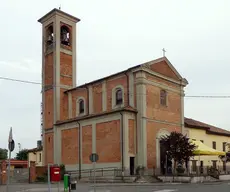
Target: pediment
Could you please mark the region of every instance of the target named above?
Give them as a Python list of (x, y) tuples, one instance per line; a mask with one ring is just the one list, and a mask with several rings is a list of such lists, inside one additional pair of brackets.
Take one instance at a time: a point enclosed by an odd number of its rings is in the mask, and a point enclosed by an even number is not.
[(170, 62), (166, 57), (162, 57), (162, 58), (148, 62), (148, 63), (143, 64), (144, 66), (148, 65), (148, 68), (151, 70), (164, 76), (178, 81), (178, 80), (182, 80), (183, 79), (182, 77)]

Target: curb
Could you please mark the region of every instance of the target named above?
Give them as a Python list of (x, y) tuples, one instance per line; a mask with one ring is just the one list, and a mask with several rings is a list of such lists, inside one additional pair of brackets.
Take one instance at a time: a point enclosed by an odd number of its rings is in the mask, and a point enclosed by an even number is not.
[[(175, 185), (188, 184), (186, 183), (134, 183), (130, 184), (118, 183), (117, 184), (113, 183), (107, 183), (109, 184), (105, 183), (107, 184), (96, 184), (95, 187), (104, 187), (108, 186), (111, 187), (115, 187), (130, 186), (158, 186), (171, 185)], [(91, 184), (90, 187), (94, 187), (95, 186)]]

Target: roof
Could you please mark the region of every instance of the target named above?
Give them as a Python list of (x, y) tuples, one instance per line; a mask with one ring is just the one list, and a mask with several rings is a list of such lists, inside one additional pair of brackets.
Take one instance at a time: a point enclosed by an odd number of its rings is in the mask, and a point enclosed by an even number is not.
[(56, 14), (63, 15), (61, 16), (66, 16), (70, 18), (75, 22), (79, 22), (80, 20), (80, 19), (71, 15), (67, 13), (62, 11), (59, 9), (54, 8), (54, 9), (49, 12), (38, 20), (38, 22), (42, 23), (49, 18)]
[(70, 123), (76, 121), (85, 120), (91, 118), (98, 117), (111, 114), (118, 112), (124, 112), (122, 111), (137, 113), (137, 110), (136, 109), (129, 106), (128, 107), (118, 108), (120, 109), (115, 109), (111, 111), (108, 112), (108, 111), (103, 112), (95, 114), (88, 115), (77, 117), (76, 117), (69, 119), (61, 121), (57, 121), (56, 125), (62, 125), (60, 124)]
[(134, 66), (127, 69), (102, 78), (98, 79), (82, 85), (66, 90), (65, 92), (73, 91), (73, 90), (81, 88), (85, 88), (89, 85), (93, 84), (98, 83), (100, 82), (116, 76), (128, 73), (130, 71), (137, 69), (141, 67), (146, 67), (147, 65), (151, 65), (156, 64), (161, 61), (165, 61), (178, 77), (179, 78), (186, 84), (188, 84), (188, 81), (184, 78), (182, 78), (180, 74), (178, 72), (170, 62), (167, 58), (168, 57), (163, 57), (153, 60), (140, 64)]
[(80, 88), (84, 88), (88, 85), (89, 85), (101, 82), (102, 81), (108, 79), (112, 77), (116, 77), (116, 76), (124, 74), (132, 70), (133, 69), (135, 69), (141, 66), (141, 64), (140, 64), (138, 65), (137, 65), (133, 67), (127, 69), (113, 74), (99, 79), (92, 81), (88, 83), (86, 83), (82, 85), (66, 90), (65, 92), (67, 92)]
[(215, 126), (204, 123), (190, 118), (186, 118), (185, 116), (184, 120), (185, 124), (186, 127), (191, 128), (204, 129), (209, 134), (213, 134), (226, 136), (230, 136), (230, 131), (220, 128), (216, 127)]
[[(28, 163), (28, 161), (26, 160), (21, 160), (11, 159), (10, 162), (12, 165), (27, 165)], [(6, 160), (1, 160), (0, 162), (5, 161), (7, 163), (8, 163), (8, 159)]]
[(38, 152), (43, 150), (42, 146), (41, 148), (36, 148), (28, 149), (27, 152), (29, 153), (34, 152), (32, 153), (37, 152)]

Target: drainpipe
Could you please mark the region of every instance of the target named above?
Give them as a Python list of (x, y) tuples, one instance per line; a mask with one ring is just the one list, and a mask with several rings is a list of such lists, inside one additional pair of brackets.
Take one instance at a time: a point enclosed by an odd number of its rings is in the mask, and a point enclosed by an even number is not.
[(128, 94), (127, 103), (127, 107), (131, 106), (130, 105), (129, 92), (129, 77), (127, 73), (129, 72), (125, 72), (125, 74), (127, 78), (127, 96)]
[(122, 129), (121, 133), (121, 137), (122, 143), (121, 141), (122, 147), (122, 153), (121, 151), (122, 159), (122, 179), (124, 175), (124, 135), (123, 130), (124, 132), (123, 125), (123, 113), (119, 113), (121, 114), (121, 131)]
[(81, 178), (81, 131), (80, 124), (77, 120), (78, 128), (78, 141), (79, 149), (78, 153), (79, 167), (79, 181)]

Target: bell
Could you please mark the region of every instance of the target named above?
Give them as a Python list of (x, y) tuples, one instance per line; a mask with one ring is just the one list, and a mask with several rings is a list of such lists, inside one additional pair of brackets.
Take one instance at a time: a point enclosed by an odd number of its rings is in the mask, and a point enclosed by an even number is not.
[(48, 38), (47, 42), (48, 44), (52, 44), (53, 43), (53, 39), (52, 35), (49, 35)]
[(64, 30), (62, 32), (62, 36), (61, 43), (65, 45), (69, 45), (69, 39), (68, 34), (69, 36), (68, 31)]

